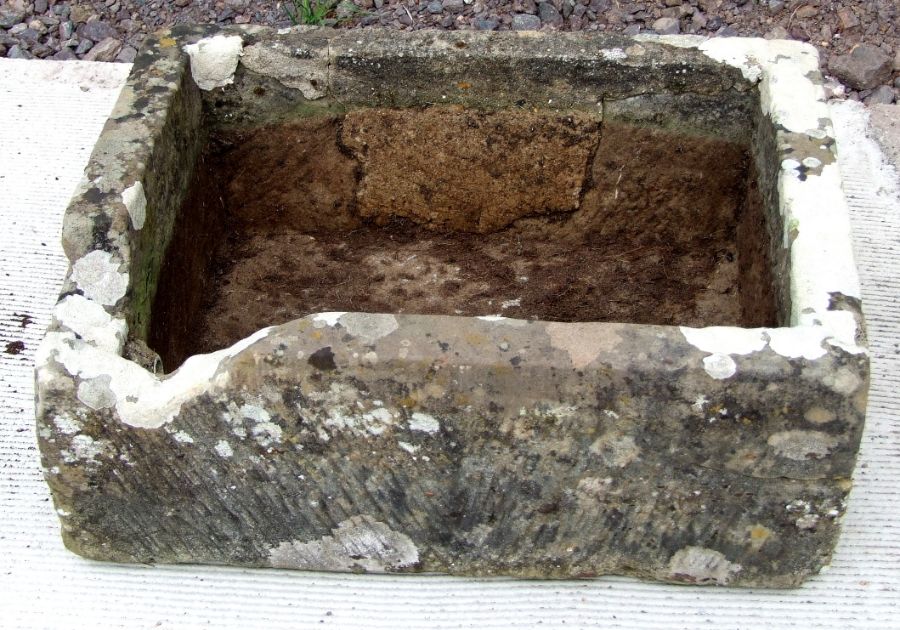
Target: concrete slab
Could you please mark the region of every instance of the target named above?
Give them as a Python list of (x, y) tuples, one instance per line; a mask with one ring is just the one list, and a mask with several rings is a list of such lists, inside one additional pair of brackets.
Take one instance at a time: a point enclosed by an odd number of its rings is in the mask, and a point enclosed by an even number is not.
[(869, 107), (870, 123), (873, 135), (880, 145), (889, 162), (900, 172), (900, 104), (879, 104)]

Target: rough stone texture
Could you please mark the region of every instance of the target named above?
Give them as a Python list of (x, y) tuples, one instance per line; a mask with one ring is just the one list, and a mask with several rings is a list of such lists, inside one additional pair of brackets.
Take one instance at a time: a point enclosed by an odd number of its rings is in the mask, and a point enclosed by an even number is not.
[[(403, 216), (430, 227), (490, 233), (523, 217), (576, 211), (580, 205), (586, 169), (566, 168), (573, 164), (587, 165), (599, 144), (599, 117), (574, 114), (547, 121), (544, 117), (526, 112), (481, 114), (462, 111), (457, 114), (432, 109), (418, 114), (392, 110), (350, 113), (341, 126), (341, 142), (359, 161), (363, 176), (357, 196), (358, 211), (363, 218)], [(428, 163), (421, 163), (421, 156), (430, 154)], [(441, 147), (441, 151), (432, 153), (430, 147)], [(410, 168), (419, 162), (422, 168)]]
[(866, 105), (886, 104), (890, 104), (894, 102), (895, 98), (894, 90), (891, 87), (884, 85), (877, 87), (865, 100)]
[(662, 17), (653, 22), (652, 27), (654, 31), (662, 35), (667, 35), (678, 34), (680, 31), (680, 24), (678, 19), (671, 17)]
[[(509, 317), (550, 321), (601, 321), (690, 326), (732, 325), (749, 327), (777, 325), (764, 215), (746, 145), (609, 121), (592, 121), (581, 130), (587, 151), (557, 147), (560, 129), (570, 133), (575, 118), (546, 111), (483, 113), (436, 106), (423, 111), (373, 109), (273, 125), (246, 132), (219, 130), (208, 145), (176, 228), (157, 291), (150, 342), (170, 372), (189, 355), (229, 346), (260, 328), (326, 310), (479, 316), (501, 313)], [(520, 196), (533, 179), (576, 188), (564, 208), (551, 213), (524, 200), (520, 213), (495, 213), (491, 201)], [(470, 163), (491, 177), (473, 187)], [(344, 134), (357, 134), (364, 127), (366, 143), (343, 141)], [(383, 203), (372, 204), (372, 188), (384, 193)], [(499, 159), (491, 151), (499, 145), (511, 159)], [(555, 151), (555, 161), (542, 157)]]
[(115, 59), (122, 47), (122, 43), (114, 38), (106, 38), (101, 41), (92, 47), (88, 53), (84, 56), (84, 60), (89, 61), (112, 61)]
[[(793, 586), (826, 565), (837, 536), (864, 418), (868, 373), (859, 296), (829, 124), (813, 49), (788, 43), (607, 38), (521, 34), (334, 34), (302, 29), (281, 35), (252, 27), (227, 31), (264, 50), (223, 88), (201, 92), (192, 79), (183, 46), (212, 33), (197, 28), (158, 34), (140, 54), (65, 218), (63, 242), (72, 267), (37, 361), (37, 419), (42, 460), (68, 547), (90, 558), (134, 562), (195, 562), (355, 571), (444, 571), (458, 574), (581, 577), (614, 572), (682, 583)], [(419, 107), (442, 102), (491, 110), (518, 107), (605, 114), (606, 101), (672, 93), (708, 96), (741, 94), (757, 106), (751, 129), (783, 327), (761, 329), (668, 327), (356, 313), (322, 313), (259, 332), (226, 350), (190, 358), (179, 371), (162, 377), (148, 370), (156, 361), (144, 348), (160, 267), (207, 130), (326, 113), (332, 108)]]
[(512, 30), (519, 31), (539, 30), (541, 26), (541, 21), (538, 16), (526, 14), (517, 14), (512, 17), (511, 26)]
[(849, 54), (840, 56), (832, 59), (829, 65), (829, 70), (839, 79), (850, 87), (860, 90), (870, 89), (888, 81), (891, 75), (892, 67), (892, 61), (889, 56), (877, 47), (866, 44), (862, 44), (853, 49)]

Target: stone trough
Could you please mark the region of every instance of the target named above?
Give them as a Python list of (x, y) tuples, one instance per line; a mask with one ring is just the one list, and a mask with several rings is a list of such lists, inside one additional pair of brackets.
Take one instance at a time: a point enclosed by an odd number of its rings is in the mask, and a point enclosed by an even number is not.
[(795, 586), (828, 564), (839, 531), (865, 415), (868, 369), (859, 289), (832, 130), (813, 47), (794, 42), (681, 37), (631, 38), (577, 34), (347, 31), (196, 28), (159, 32), (142, 49), (65, 216), (63, 243), (71, 265), (36, 367), (38, 434), (44, 469), (69, 549), (91, 559), (143, 563), (197, 563), (356, 572), (436, 572), (475, 576), (580, 577), (619, 574), (692, 584)]

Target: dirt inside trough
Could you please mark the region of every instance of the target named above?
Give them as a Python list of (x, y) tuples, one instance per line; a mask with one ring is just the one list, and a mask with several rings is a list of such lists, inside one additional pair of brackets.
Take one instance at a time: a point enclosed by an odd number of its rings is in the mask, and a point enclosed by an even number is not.
[(214, 136), (199, 166), (165, 260), (154, 306), (149, 345), (160, 353), (167, 371), (176, 368), (188, 355), (221, 349), (265, 326), (324, 310), (475, 316), (491, 314), (552, 321), (610, 321), (651, 324), (768, 326), (777, 324), (762, 208), (745, 147), (715, 139), (683, 136), (664, 131), (598, 121), (587, 115), (519, 112), (478, 112), (447, 108), (419, 110), (362, 110), (335, 117)]

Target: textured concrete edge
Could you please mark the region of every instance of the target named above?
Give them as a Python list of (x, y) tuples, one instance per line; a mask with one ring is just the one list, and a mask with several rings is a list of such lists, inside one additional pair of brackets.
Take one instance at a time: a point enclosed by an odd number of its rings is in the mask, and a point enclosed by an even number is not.
[(877, 140), (894, 171), (900, 179), (900, 104), (889, 105), (883, 104), (873, 105), (868, 109), (871, 126), (871, 132)]
[[(142, 183), (153, 149), (152, 143), (169, 120), (172, 94), (197, 88), (183, 79), (186, 65), (196, 66), (181, 49), (181, 42), (201, 53), (206, 32), (196, 31), (183, 42), (163, 33), (142, 53), (92, 157), (84, 181), (66, 215), (65, 246), (72, 265), (52, 325), (37, 358), (38, 417), (45, 428), (59, 426), (44, 413), (47, 393), (68, 391), (72, 404), (88, 414), (110, 408), (125, 425), (144, 428), (162, 427), (177, 417), (182, 405), (227, 381), (227, 363), (238, 360), (270, 332), (265, 329), (227, 350), (193, 358), (175, 373), (163, 379), (121, 356), (134, 315), (134, 243), (155, 208)], [(808, 379), (856, 401), (840, 450), (828, 433), (788, 434), (776, 441), (786, 454), (807, 447), (828, 456), (835, 449), (850, 455), (838, 462), (822, 456), (801, 472), (789, 461), (787, 477), (843, 479), (850, 476), (864, 413), (864, 395), (868, 378), (856, 275), (849, 246), (849, 227), (842, 233), (847, 217), (829, 124), (825, 106), (809, 47), (758, 40), (730, 45), (666, 37), (665, 44), (690, 45), (741, 70), (750, 81), (759, 80), (764, 111), (776, 125), (780, 149), (785, 156), (778, 182), (785, 228), (784, 245), (790, 248), (792, 327), (754, 331), (737, 328), (671, 329), (665, 333), (682, 354), (697, 357), (692, 374), (724, 382), (744, 372), (744, 356), (765, 361), (776, 355), (801, 369)], [(236, 48), (230, 39), (226, 46), (211, 48), (229, 59), (199, 64), (206, 85), (228, 84)], [(268, 34), (262, 29), (234, 29), (251, 40)], [(604, 48), (596, 54), (608, 61), (621, 59)], [(598, 340), (614, 325), (595, 324)], [(800, 56), (801, 64), (785, 58), (790, 52)], [(529, 35), (526, 41), (541, 42), (541, 36)], [(795, 98), (786, 110), (782, 98)], [(321, 33), (299, 29), (315, 38)], [(326, 63), (326, 76), (331, 80), (330, 63)], [(579, 325), (562, 325), (573, 332)], [(509, 325), (499, 319), (491, 325)], [(579, 334), (578, 346), (587, 338)]]

